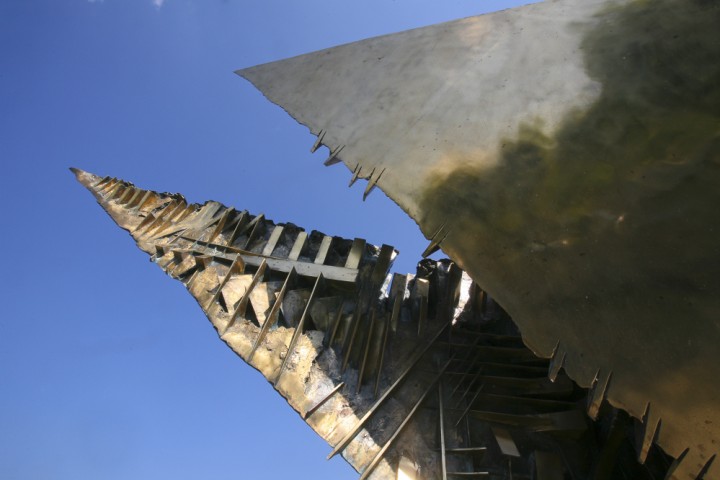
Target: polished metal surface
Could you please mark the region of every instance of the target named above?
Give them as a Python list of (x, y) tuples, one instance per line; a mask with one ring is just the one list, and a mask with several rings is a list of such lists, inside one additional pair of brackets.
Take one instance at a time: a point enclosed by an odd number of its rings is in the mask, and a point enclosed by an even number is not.
[(378, 186), (417, 222), (423, 233), (460, 265), (511, 314), (534, 353), (552, 359), (553, 375), (561, 366), (581, 385), (594, 388), (593, 406), (603, 397), (637, 418), (668, 453), (681, 459), (674, 477), (720, 479), (720, 462), (712, 462), (720, 448), (720, 97), (720, 4), (701, 0), (557, 0), (372, 39), (238, 71), (313, 133), (354, 175)]

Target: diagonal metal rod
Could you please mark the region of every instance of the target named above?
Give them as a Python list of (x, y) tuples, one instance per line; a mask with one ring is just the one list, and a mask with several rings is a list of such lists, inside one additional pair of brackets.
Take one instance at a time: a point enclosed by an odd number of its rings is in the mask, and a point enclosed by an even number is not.
[(250, 295), (257, 284), (263, 277), (267, 267), (267, 263), (264, 258), (242, 297), (237, 303), (233, 314), (223, 332), (223, 334), (229, 330), (234, 324), (238, 316), (244, 316), (245, 314), (250, 297)]
[(218, 299), (223, 289), (226, 285), (235, 272), (240, 274), (244, 272), (245, 264), (240, 255), (237, 255), (233, 261), (227, 273), (219, 285), (217, 290), (209, 300), (205, 306), (204, 310), (208, 311), (212, 306)]
[(440, 370), (436, 377), (432, 381), (431, 383), (393, 434), (388, 440), (365, 469), (359, 479), (360, 480), (366, 480), (372, 472), (384, 457), (385, 452), (391, 447), (394, 441), (399, 435), (412, 418), (424, 401), (427, 396), (441, 378), (445, 370), (449, 365), (451, 360), (449, 360)]
[(373, 398), (376, 398), (379, 388), (382, 373), (382, 369), (384, 362), (384, 358), (391, 325), (391, 317), (386, 314), (385, 317), (386, 319), (384, 328), (383, 337), (378, 365), (377, 369), (374, 389)]
[(365, 423), (369, 420), (378, 408), (386, 401), (399, 385), (403, 382), (419, 361), (450, 324), (445, 324), (439, 330), (428, 342), (425, 347), (418, 351), (411, 359), (408, 364), (395, 381), (388, 388), (379, 399), (375, 402), (358, 422), (337, 444), (327, 458), (330, 459), (347, 447), (347, 446), (363, 427)]
[(444, 426), (444, 416), (443, 393), (443, 388), (442, 390), (443, 383), (441, 379), (438, 383), (439, 420), (440, 442), (441, 463), (442, 475), (442, 480), (447, 480), (446, 455), (446, 448)]
[(323, 284), (323, 277), (321, 273), (317, 278), (300, 320), (293, 334), (285, 357), (281, 365), (280, 370), (274, 380), (274, 386), (278, 383), (287, 366), (294, 351), (299, 338), (303, 334), (303, 329), (311, 307), (318, 295), (322, 284)]
[(356, 395), (360, 392), (369, 354), (373, 338), (373, 332), (375, 324), (376, 318), (376, 313), (377, 309), (373, 307), (372, 311), (370, 324), (363, 356), (358, 376), (358, 380), (356, 390)]
[(265, 338), (270, 329), (277, 321), (280, 310), (285, 296), (290, 285), (295, 280), (296, 274), (294, 267), (288, 274), (274, 303), (255, 341), (251, 351), (248, 356), (247, 363), (251, 364), (252, 360), (257, 349)]
[(339, 384), (321, 400), (311, 408), (304, 414), (303, 419), (307, 419), (328, 401), (334, 395), (341, 389), (345, 386), (345, 382), (342, 382)]

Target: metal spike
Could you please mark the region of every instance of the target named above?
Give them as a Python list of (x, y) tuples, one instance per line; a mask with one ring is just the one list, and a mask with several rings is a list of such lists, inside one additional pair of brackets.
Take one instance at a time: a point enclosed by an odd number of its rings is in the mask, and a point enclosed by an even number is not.
[(415, 288), (420, 301), (417, 317), (417, 332), (418, 336), (421, 336), (427, 322), (429, 287), (429, 281), (425, 279), (416, 279)]
[(717, 454), (713, 454), (708, 460), (703, 467), (699, 473), (696, 478), (696, 480), (704, 480), (706, 475), (709, 471), (713, 464), (717, 456)]
[(310, 153), (315, 153), (322, 144), (323, 139), (325, 135), (325, 130), (321, 130), (319, 133), (317, 138), (310, 150)]
[(222, 292), (223, 289), (227, 283), (234, 274), (242, 274), (245, 268), (245, 264), (240, 255), (236, 255), (235, 259), (229, 268), (228, 272), (218, 286), (217, 290), (205, 306), (204, 310), (208, 311), (211, 307), (217, 300)]
[(389, 337), (389, 333), (391, 326), (391, 317), (385, 314), (385, 319), (386, 319), (384, 327), (383, 336), (378, 364), (374, 389), (373, 398), (377, 397), (378, 392), (381, 378), (382, 374), (382, 368), (384, 363), (384, 359), (385, 353), (387, 346), (387, 342)]
[(230, 207), (225, 210), (219, 220), (216, 226), (210, 235), (207, 241), (210, 243), (215, 241), (215, 238), (221, 233), (225, 226), (230, 215), (234, 212), (234, 208)]
[(403, 382), (419, 361), (446, 329), (449, 325), (442, 325), (438, 331), (427, 343), (422, 349), (417, 351), (396, 379), (383, 394), (368, 410), (352, 429), (349, 430), (346, 434), (336, 445), (327, 458), (330, 459), (347, 447), (347, 446), (363, 427), (366, 422), (370, 419), (375, 412), (391, 395), (399, 385)]
[(249, 215), (247, 210), (242, 211), (232, 222), (236, 224), (231, 235), (228, 239), (227, 245), (231, 246), (243, 231), (249, 219)]
[(265, 226), (265, 221), (264, 214), (259, 214), (247, 225), (246, 230), (252, 226), (252, 230), (250, 232), (243, 248), (247, 250), (251, 247), (252, 243), (264, 232)]
[(257, 349), (265, 338), (270, 329), (277, 321), (279, 314), (285, 295), (297, 276), (296, 270), (293, 267), (288, 274), (274, 303), (255, 341), (247, 360), (248, 363), (251, 363)]
[(348, 187), (352, 187), (359, 177), (360, 173), (361, 173), (362, 167), (358, 163), (353, 171), (353, 174), (349, 183)]
[(335, 318), (331, 333), (327, 342), (327, 347), (332, 347), (336, 337), (343, 315), (346, 303), (346, 301), (343, 301), (340, 306)]
[(442, 376), (450, 361), (448, 361), (441, 369), (437, 376), (433, 380), (429, 386), (418, 400), (402, 422), (380, 450), (364, 470), (359, 480), (363, 480), (367, 479), (383, 458), (385, 453), (392, 445), (394, 441), (399, 435), (412, 418), (422, 404), (429, 393)]
[(638, 459), (639, 463), (644, 464), (646, 460), (652, 444), (656, 442), (658, 438), (662, 424), (662, 420), (660, 419), (655, 420), (652, 409), (650, 404), (648, 404), (642, 421), (643, 427), (639, 454)]
[(445, 231), (445, 223), (432, 235), (430, 243), (426, 249), (422, 252), (422, 258), (426, 258), (439, 250), (441, 244), (447, 237), (449, 232)]
[(321, 407), (340, 390), (344, 387), (345, 383), (346, 382), (342, 382), (335, 387), (334, 387), (332, 391), (330, 392), (322, 399), (312, 407), (303, 415), (303, 419), (307, 419)]
[(273, 230), (266, 244), (263, 248), (261, 255), (270, 257), (272, 253), (282, 237), (284, 232), (284, 225), (276, 225)]
[(368, 332), (363, 356), (361, 365), (359, 371), (357, 385), (356, 390), (356, 394), (359, 394), (362, 384), (363, 378), (365, 371), (368, 357), (373, 338), (373, 334), (376, 318), (376, 313), (377, 309), (373, 307), (371, 315), (370, 325), (367, 331)]
[(323, 277), (321, 273), (317, 278), (300, 320), (294, 332), (289, 345), (288, 350), (282, 363), (279, 371), (273, 383), (277, 385), (295, 349), (298, 339), (303, 333), (304, 325), (309, 314), (310, 309), (314, 301), (319, 294), (319, 290), (322, 289), (323, 283)]
[(392, 314), (390, 322), (390, 327), (393, 332), (397, 331), (398, 323), (401, 309), (407, 284), (407, 275), (404, 275), (396, 273), (393, 277), (390, 296), (393, 301)]
[(591, 419), (596, 420), (601, 406), (607, 394), (607, 392), (612, 376), (612, 372), (605, 376), (603, 381), (600, 383), (600, 370), (597, 371), (593, 384), (588, 396), (588, 415)]
[(364, 202), (369, 195), (374, 189), (385, 170), (384, 167), (377, 176), (378, 177), (373, 177), (374, 169), (373, 169), (367, 183), (366, 188), (363, 194), (363, 200)]
[(664, 480), (670, 480), (674, 478), (674, 475), (677, 470), (683, 463), (690, 450), (689, 448), (686, 448), (672, 463), (670, 467), (667, 472)]
[(559, 340), (555, 348), (550, 361), (548, 373), (548, 378), (553, 382), (555, 382), (560, 371), (564, 365), (566, 356), (566, 352), (561, 346)]
[(324, 166), (330, 166), (338, 163), (341, 161), (338, 157), (339, 153), (344, 149), (344, 145), (338, 147), (330, 153), (330, 155), (324, 162)]
[(252, 291), (257, 284), (264, 275), (267, 267), (267, 262), (264, 258), (261, 263), (247, 288), (240, 300), (238, 301), (233, 314), (222, 333), (226, 333), (234, 324), (238, 316), (245, 316), (246, 311)]

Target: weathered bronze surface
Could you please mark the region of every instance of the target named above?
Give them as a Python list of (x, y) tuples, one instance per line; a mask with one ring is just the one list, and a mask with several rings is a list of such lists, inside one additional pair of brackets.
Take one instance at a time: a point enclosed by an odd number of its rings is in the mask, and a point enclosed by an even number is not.
[[(349, 240), (301, 230), (293, 224), (280, 224), (212, 202), (188, 205), (183, 196), (144, 191), (126, 182), (73, 170), (109, 214), (167, 274), (185, 284), (223, 340), (245, 361), (256, 368), (318, 434), (334, 446), (330, 456), (340, 453), (361, 473), (360, 479), (483, 477), (487, 478), (586, 479), (622, 475), (639, 480), (664, 479), (672, 461), (648, 440), (641, 423), (634, 427), (627, 415), (603, 402), (603, 386), (588, 391), (577, 387), (561, 370), (548, 379), (553, 363), (538, 358), (522, 344), (518, 331), (502, 309), (450, 261), (421, 261), (416, 275), (386, 275), (396, 253), (392, 246), (373, 247), (361, 239)], [(636, 461), (637, 452), (648, 458), (643, 466)]]
[(363, 41), (238, 72), (318, 136), (332, 153), (329, 164), (341, 159), (356, 179), (368, 179), (368, 191), (376, 184), (414, 218), (434, 248), (439, 246), (502, 304), (520, 327), (525, 343), (542, 357), (552, 357), (554, 371), (563, 366), (574, 380), (644, 422), (645, 444), (655, 438), (668, 453), (682, 459), (674, 473), (677, 478), (720, 478), (720, 461), (713, 463), (720, 445), (720, 203), (720, 3), (706, 0), (570, 0), (553, 1)]

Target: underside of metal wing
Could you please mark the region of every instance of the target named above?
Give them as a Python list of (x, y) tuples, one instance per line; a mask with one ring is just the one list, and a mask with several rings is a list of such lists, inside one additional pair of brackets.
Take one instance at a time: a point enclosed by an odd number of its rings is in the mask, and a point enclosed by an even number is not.
[(271, 100), (311, 130), (331, 152), (325, 164), (344, 163), (355, 179), (367, 179), (366, 196), (376, 185), (413, 218), (431, 243), (428, 252), (441, 248), (509, 312), (532, 351), (565, 368), (569, 376), (645, 424), (644, 434), (683, 462), (677, 478), (720, 478), (720, 462), (713, 462), (720, 446), (720, 214), (720, 34), (720, 4), (701, 0), (557, 0), (367, 40), (239, 71)]

